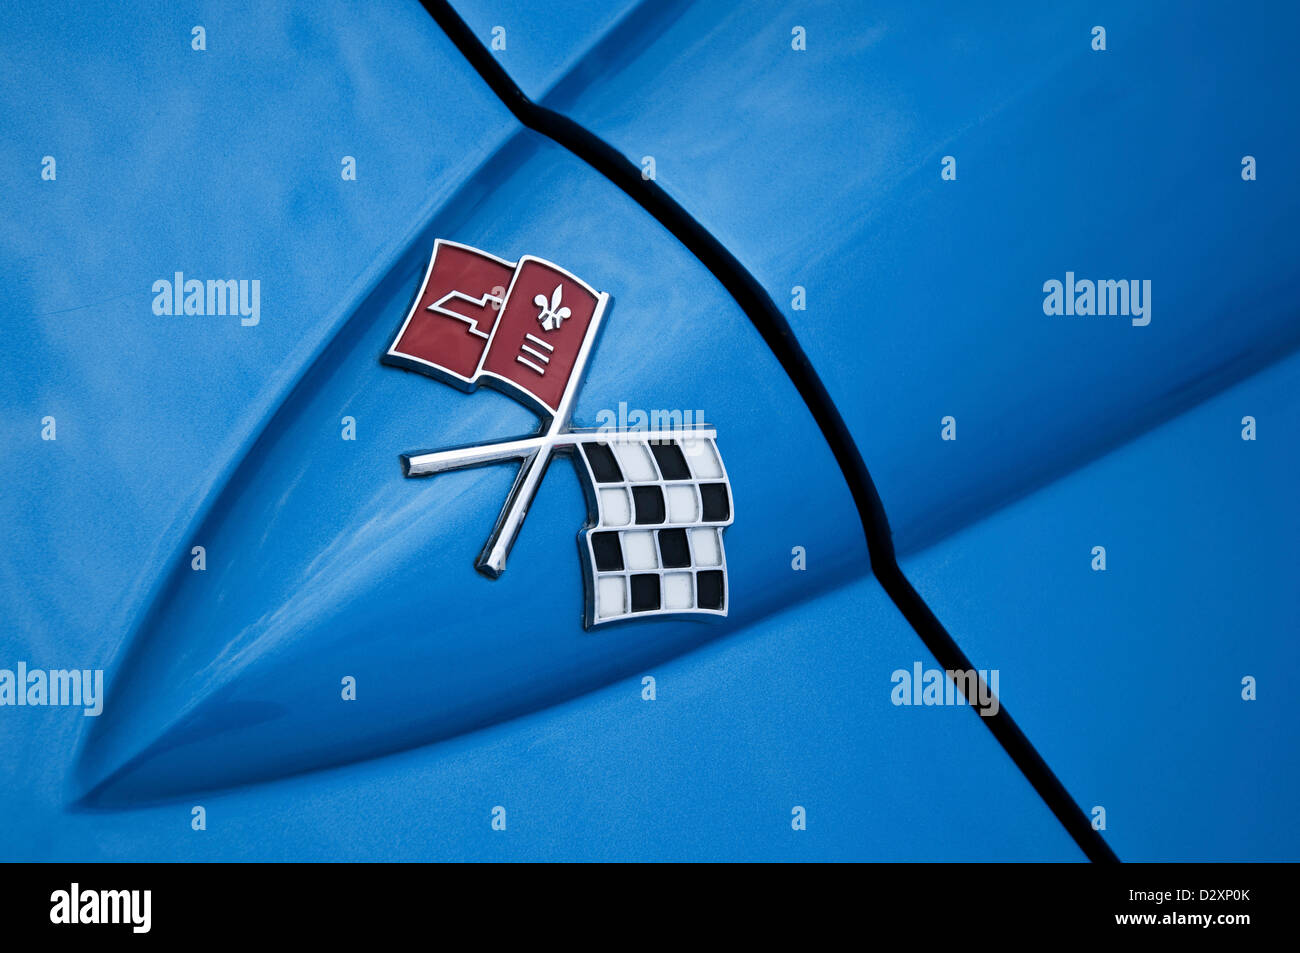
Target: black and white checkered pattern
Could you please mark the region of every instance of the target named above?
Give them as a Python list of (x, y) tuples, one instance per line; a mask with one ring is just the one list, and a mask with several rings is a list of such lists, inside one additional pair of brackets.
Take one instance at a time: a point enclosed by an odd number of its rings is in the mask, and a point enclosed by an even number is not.
[(589, 560), (587, 625), (648, 616), (695, 614), (727, 615), (728, 591), (722, 533), (734, 518), (729, 483), (714, 439), (683, 432), (682, 438), (669, 441), (640, 438), (634, 433), (610, 433), (608, 441), (582, 443), (579, 470), (586, 473), (591, 523), (581, 536)]

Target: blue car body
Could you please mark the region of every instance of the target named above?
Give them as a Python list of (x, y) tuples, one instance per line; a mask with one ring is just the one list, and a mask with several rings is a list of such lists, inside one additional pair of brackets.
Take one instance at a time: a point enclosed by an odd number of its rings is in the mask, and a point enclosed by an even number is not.
[[(4, 454), (0, 461), (0, 668), (105, 670), (104, 710), (0, 706), (0, 857), (24, 860), (1081, 860), (1085, 853), (972, 707), (898, 704), (897, 673), (945, 667), (876, 578), (853, 479), (779, 355), (713, 271), (635, 199), (574, 152), (523, 124), (419, 4), (90, 6), (74, 17), (28, 4), (0, 32), (5, 61)], [(531, 9), (461, 0), (451, 7), (525, 96), (615, 148), (732, 255), (778, 307), (876, 483), (900, 568), (977, 669), (999, 672), (998, 695), (1103, 840), (1123, 859), (1295, 859), (1298, 731), (1282, 680), (1296, 665), (1297, 428), (1296, 183), (1284, 168), (1297, 143), (1290, 6), (1227, 17), (1218, 7), (1026, 4), (992, 13), (963, 5), (553, 2)], [(717, 432), (736, 507), (726, 538), (731, 613), (718, 625), (652, 620), (588, 632), (582, 627), (584, 491), (570, 466), (552, 465), (501, 578), (475, 573), (474, 560), (514, 479), (508, 465), (405, 480), (398, 454), (528, 434), (537, 417), (499, 392), (461, 392), (379, 361), (411, 304), (435, 238), (557, 262), (614, 299), (574, 412), (580, 426), (622, 409), (700, 411)], [(1044, 283), (1064, 276), (1150, 280), (1149, 321), (1044, 314)], [(176, 277), (259, 280), (257, 316), (157, 314), (155, 285)]]

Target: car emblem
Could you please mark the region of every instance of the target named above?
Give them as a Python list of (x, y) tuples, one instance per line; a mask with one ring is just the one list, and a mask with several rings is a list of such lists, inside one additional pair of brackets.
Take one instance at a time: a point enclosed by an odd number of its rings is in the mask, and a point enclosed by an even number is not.
[(532, 435), (494, 443), (401, 455), (404, 475), (417, 477), (505, 461), (520, 461), (516, 480), (475, 566), (488, 577), (498, 578), (553, 454), (568, 454), (573, 458), (588, 501), (588, 521), (578, 536), (585, 559), (586, 628), (639, 617), (725, 617), (729, 599), (722, 534), (733, 521), (732, 493), (713, 430), (706, 426), (648, 430), (572, 429), (573, 404), (610, 298), (555, 264), (530, 255), (511, 262), (466, 245), (438, 239), (419, 291), (383, 361), (423, 373), (470, 392), (482, 382), (520, 401), (539, 415), (540, 429)]

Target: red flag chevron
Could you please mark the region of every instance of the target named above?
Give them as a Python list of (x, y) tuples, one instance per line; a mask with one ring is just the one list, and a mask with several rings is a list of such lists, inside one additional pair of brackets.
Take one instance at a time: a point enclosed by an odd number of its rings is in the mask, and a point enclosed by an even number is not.
[(579, 278), (551, 263), (528, 255), (513, 263), (465, 245), (438, 239), (420, 290), (384, 361), (434, 376), (468, 391), (483, 383), (498, 388), (542, 413), (556, 415), (590, 334), (602, 296)]

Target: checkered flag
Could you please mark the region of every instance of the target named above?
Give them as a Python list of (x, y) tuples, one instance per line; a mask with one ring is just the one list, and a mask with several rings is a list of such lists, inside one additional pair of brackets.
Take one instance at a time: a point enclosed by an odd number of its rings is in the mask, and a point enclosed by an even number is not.
[(570, 427), (574, 400), (610, 298), (551, 262), (530, 255), (511, 262), (459, 243), (438, 239), (420, 289), (384, 360), (473, 391), (481, 382), (511, 395), (540, 414), (541, 426), (536, 434), (493, 443), (400, 455), (404, 475), (418, 477), (506, 461), (520, 462), (508, 499), (475, 565), (486, 576), (498, 578), (550, 461), (555, 454), (571, 455), (585, 485), (590, 518), (579, 536), (587, 561), (585, 626), (630, 619), (680, 616), (702, 619), (727, 616), (729, 597), (722, 532), (733, 520), (731, 492), (712, 429), (701, 427), (635, 431), (582, 431)]
[(588, 626), (630, 618), (685, 614), (726, 615), (728, 598), (722, 532), (734, 519), (729, 485), (712, 431), (696, 433), (684, 431), (669, 439), (636, 432), (606, 433), (606, 441), (582, 440), (579, 469), (586, 477), (590, 524), (580, 537), (589, 562), (587, 612)]

